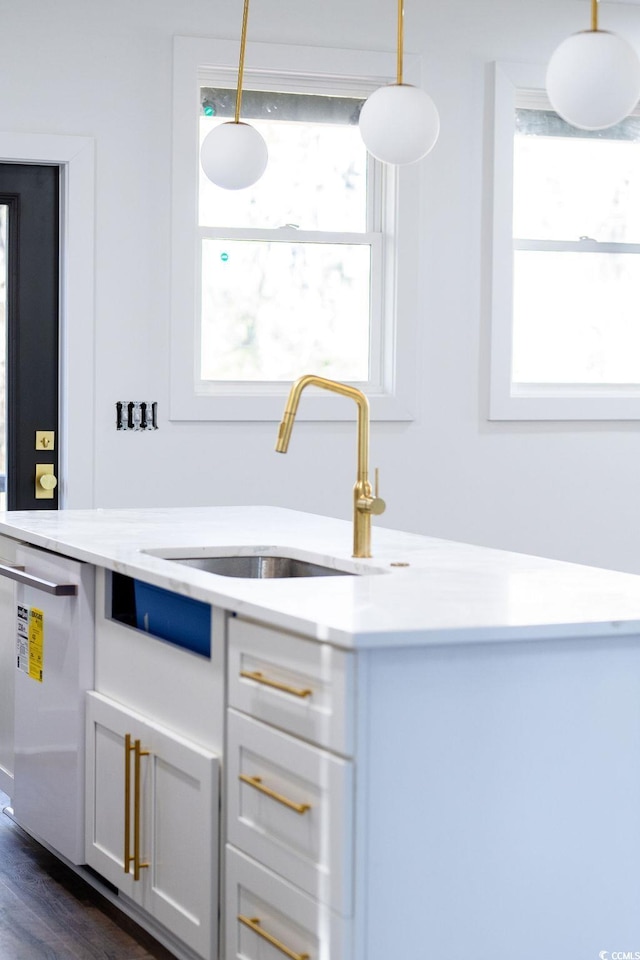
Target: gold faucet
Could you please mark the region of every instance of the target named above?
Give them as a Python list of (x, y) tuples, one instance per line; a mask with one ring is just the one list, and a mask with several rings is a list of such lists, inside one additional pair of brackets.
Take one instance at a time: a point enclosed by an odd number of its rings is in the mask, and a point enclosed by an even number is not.
[(357, 558), (371, 557), (371, 516), (383, 514), (386, 506), (385, 501), (378, 496), (378, 477), (376, 469), (376, 488), (373, 494), (368, 476), (369, 442), (369, 403), (362, 391), (346, 384), (310, 374), (302, 376), (292, 385), (280, 425), (275, 450), (281, 454), (287, 451), (300, 398), (304, 388), (311, 385), (352, 398), (358, 406), (357, 431), (357, 476), (353, 491), (354, 510), (353, 515), (353, 556)]

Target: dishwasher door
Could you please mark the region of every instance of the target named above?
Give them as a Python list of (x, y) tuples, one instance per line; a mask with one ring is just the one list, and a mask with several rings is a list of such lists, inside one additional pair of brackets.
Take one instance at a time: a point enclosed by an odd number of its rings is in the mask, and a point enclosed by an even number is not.
[[(94, 669), (94, 569), (91, 565), (30, 547), (20, 546), (16, 552), (16, 563), (24, 567), (23, 582), (16, 585), (15, 758), (12, 804), (16, 821), (27, 831), (75, 864), (84, 863), (84, 748), (85, 692), (93, 687)], [(50, 591), (58, 585), (77, 585), (77, 595), (56, 595)]]

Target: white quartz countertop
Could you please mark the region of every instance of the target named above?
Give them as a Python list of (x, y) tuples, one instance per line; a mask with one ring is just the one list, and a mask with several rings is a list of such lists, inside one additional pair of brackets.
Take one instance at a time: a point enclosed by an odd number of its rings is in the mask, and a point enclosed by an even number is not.
[[(349, 522), (279, 508), (255, 506), (198, 508), (65, 510), (0, 513), (0, 532), (33, 545), (111, 569), (271, 624), (341, 646), (358, 648), (414, 645), (640, 635), (640, 576), (534, 557), (373, 527), (372, 560), (351, 559), (352, 528)], [(335, 567), (358, 570), (365, 575), (271, 580), (251, 580), (217, 576), (144, 552), (151, 550), (187, 556), (266, 552), (303, 558)]]

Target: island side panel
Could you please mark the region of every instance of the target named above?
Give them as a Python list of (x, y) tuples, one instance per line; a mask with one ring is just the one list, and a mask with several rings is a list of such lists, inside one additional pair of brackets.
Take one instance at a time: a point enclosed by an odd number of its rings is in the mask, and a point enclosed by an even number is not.
[[(15, 583), (3, 577), (0, 581), (0, 789), (12, 798), (14, 783), (14, 718), (17, 626), (15, 592)], [(14, 565), (18, 543), (8, 537), (0, 536), (0, 564)]]
[(371, 652), (360, 657), (357, 817), (357, 960), (387, 960), (392, 956), (412, 956), (420, 960), (474, 956), (496, 960), (539, 960), (543, 956), (590, 957), (602, 950), (640, 949), (640, 638), (478, 645)]

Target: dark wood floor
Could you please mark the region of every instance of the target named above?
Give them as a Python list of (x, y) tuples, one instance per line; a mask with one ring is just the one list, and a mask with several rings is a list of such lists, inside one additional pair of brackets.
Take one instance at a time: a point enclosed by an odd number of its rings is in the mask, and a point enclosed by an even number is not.
[[(31, 839), (5, 815), (0, 812), (0, 960), (153, 960), (174, 960), (172, 955), (45, 849)], [(0, 791), (0, 811), (8, 799)]]

